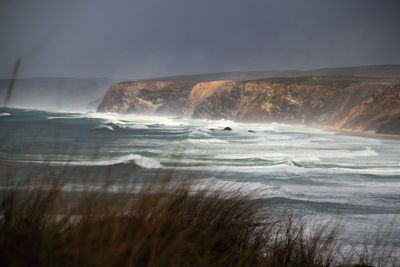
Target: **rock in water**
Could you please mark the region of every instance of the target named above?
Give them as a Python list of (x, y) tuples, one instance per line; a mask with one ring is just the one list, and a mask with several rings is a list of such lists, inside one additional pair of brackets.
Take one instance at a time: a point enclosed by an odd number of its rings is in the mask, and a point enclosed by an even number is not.
[(230, 127), (226, 127), (222, 130), (225, 131), (232, 131), (232, 130)]
[(256, 132), (252, 130), (248, 130), (248, 132), (252, 133), (256, 133)]

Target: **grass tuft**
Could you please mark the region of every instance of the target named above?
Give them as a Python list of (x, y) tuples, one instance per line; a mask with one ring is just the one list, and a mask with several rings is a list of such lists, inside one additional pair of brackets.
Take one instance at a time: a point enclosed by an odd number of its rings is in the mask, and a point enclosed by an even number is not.
[(134, 192), (110, 193), (106, 186), (101, 190), (75, 193), (65, 192), (61, 183), (54, 183), (51, 188), (33, 187), (3, 190), (0, 211), (1, 215), (0, 230), (0, 262), (5, 266), (179, 266), (300, 266), (306, 267), (353, 266), (367, 266), (368, 258), (364, 253), (357, 259), (349, 255), (343, 256), (339, 230), (328, 223), (311, 229), (306, 220), (292, 216), (271, 216), (260, 212), (261, 206), (236, 190), (217, 192), (200, 191), (193, 193), (193, 187), (187, 184), (172, 182), (167, 180), (160, 184), (152, 184)]

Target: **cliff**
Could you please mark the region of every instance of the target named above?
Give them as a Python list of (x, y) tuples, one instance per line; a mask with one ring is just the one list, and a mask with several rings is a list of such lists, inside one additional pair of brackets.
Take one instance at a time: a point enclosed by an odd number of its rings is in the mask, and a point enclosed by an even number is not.
[(336, 77), (326, 76), (306, 76), (308, 77), (272, 78), (253, 80), (212, 80), (193, 78), (176, 78), (128, 82), (113, 84), (108, 91), (97, 110), (104, 112), (128, 112), (169, 114), (178, 114), (198, 118), (218, 119), (223, 118), (241, 121), (263, 121), (268, 122), (277, 121), (291, 123), (299, 123), (317, 126), (328, 126), (340, 129), (350, 129), (391, 134), (400, 134), (400, 80), (396, 78), (369, 78), (340, 76)]
[(182, 108), (186, 101), (195, 82), (188, 80), (148, 80), (118, 83), (111, 85), (104, 98), (98, 107), (98, 111), (103, 112), (120, 112), (127, 113), (131, 112), (142, 113), (170, 113), (172, 114), (181, 113)]
[(387, 80), (368, 78), (333, 77), (300, 77), (298, 78), (280, 78), (251, 81), (223, 81), (198, 84), (193, 89), (183, 109), (185, 115), (201, 118), (224, 118), (242, 121), (264, 121), (268, 122), (275, 121), (323, 126), (330, 126), (343, 129), (351, 129), (381, 133), (400, 134), (400, 84), (388, 82)]
[(183, 114), (196, 118), (211, 118), (215, 119), (222, 118), (234, 118), (236, 113), (239, 111), (240, 107), (239, 103), (240, 99), (239, 91), (237, 87), (238, 83), (230, 80), (224, 80), (220, 81), (215, 81), (200, 83), (194, 86), (183, 108)]

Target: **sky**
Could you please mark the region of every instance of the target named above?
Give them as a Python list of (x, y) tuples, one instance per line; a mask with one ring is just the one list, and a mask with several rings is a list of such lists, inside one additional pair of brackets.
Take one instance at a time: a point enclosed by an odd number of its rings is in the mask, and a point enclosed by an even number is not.
[(0, 78), (10, 77), (14, 62), (20, 56), (22, 60), (19, 77), (98, 77), (134, 79), (175, 75), (232, 71), (307, 69), (363, 65), (400, 63), (400, 1), (396, 0), (107, 0), (0, 0)]

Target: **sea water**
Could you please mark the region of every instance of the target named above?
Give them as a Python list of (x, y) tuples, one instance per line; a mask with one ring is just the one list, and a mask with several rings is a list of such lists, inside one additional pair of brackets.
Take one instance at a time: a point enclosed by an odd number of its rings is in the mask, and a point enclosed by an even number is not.
[[(131, 114), (123, 115), (119, 114), (87, 112), (73, 113), (18, 109), (9, 108), (0, 114), (0, 171), (4, 177), (11, 169), (17, 170), (14, 179), (21, 179), (34, 169), (38, 170), (31, 180), (50, 182), (57, 177), (52, 170), (68, 165), (70, 176), (64, 190), (78, 191), (88, 186), (101, 188), (102, 183), (113, 183), (112, 190), (122, 190), (131, 183), (146, 183), (171, 172), (192, 182), (195, 190), (236, 190), (249, 194), (252, 199), (265, 202), (266, 207), (291, 210), (305, 215), (314, 221), (333, 219), (345, 228), (349, 236), (356, 240), (374, 233), (377, 229), (393, 224), (400, 209), (400, 140), (376, 139), (341, 134), (303, 126), (278, 123), (242, 123), (226, 120), (207, 120)], [(400, 231), (395, 227), (391, 231), (390, 245), (400, 246)], [(233, 131), (224, 131), (224, 127), (230, 127)]]

